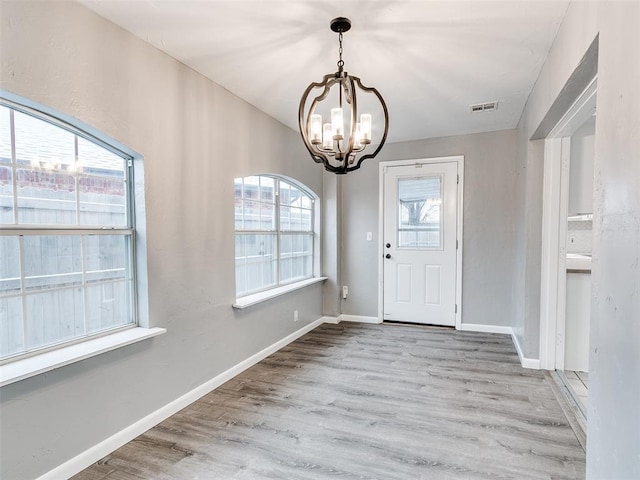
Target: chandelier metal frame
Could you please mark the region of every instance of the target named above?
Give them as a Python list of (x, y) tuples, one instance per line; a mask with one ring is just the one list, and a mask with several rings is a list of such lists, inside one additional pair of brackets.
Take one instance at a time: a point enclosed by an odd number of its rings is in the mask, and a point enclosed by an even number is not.
[[(345, 174), (359, 168), (364, 160), (375, 157), (379, 152), (384, 144), (388, 133), (389, 121), (387, 105), (377, 89), (364, 86), (359, 78), (344, 71), (343, 50), (342, 44), (343, 34), (351, 28), (351, 20), (339, 16), (330, 22), (331, 30), (339, 34), (339, 50), (338, 71), (324, 76), (322, 82), (313, 82), (306, 89), (300, 101), (298, 115), (300, 133), (307, 149), (316, 163), (322, 163), (326, 170), (338, 174)], [(334, 125), (330, 143), (327, 138), (328, 133), (327, 124), (322, 125), (321, 116), (315, 114), (317, 105), (327, 98), (335, 85), (339, 86), (339, 101), (340, 117), (345, 103), (350, 106), (350, 123), (348, 140), (345, 140), (343, 131)], [(384, 118), (384, 128), (380, 142), (372, 153), (360, 155), (371, 142), (371, 115), (366, 114), (361, 117), (361, 123), (358, 122), (358, 90), (374, 94), (380, 102)], [(313, 89), (322, 89), (319, 95), (314, 98), (306, 112), (304, 111)], [(360, 130), (362, 121), (369, 122), (364, 131)], [(344, 121), (339, 117), (338, 123)], [(322, 132), (318, 132), (319, 124)]]

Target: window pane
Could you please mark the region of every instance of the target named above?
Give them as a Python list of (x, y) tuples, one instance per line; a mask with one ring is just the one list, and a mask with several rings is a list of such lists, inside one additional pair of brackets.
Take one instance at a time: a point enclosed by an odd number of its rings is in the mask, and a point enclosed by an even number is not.
[(18, 217), (18, 222), (22, 224), (61, 225), (76, 224), (76, 196), (75, 177), (59, 169), (51, 168), (34, 170), (18, 169), (16, 173)]
[(0, 236), (0, 294), (15, 293), (20, 292), (20, 261), (19, 238), (16, 236), (11, 237), (7, 236)]
[(301, 213), (300, 230), (303, 231), (311, 231), (313, 230), (312, 219), (312, 214), (311, 210), (301, 209)]
[(235, 198), (234, 202), (235, 222), (235, 229), (238, 230), (243, 228), (243, 203), (242, 199), (243, 185), (243, 178), (236, 178), (234, 182), (234, 186)]
[(0, 224), (14, 224), (13, 198), (13, 178), (11, 166), (0, 164)]
[(259, 193), (260, 177), (256, 176), (252, 176), (250, 177), (245, 177), (243, 184), (243, 197), (246, 199), (259, 200)]
[(15, 135), (15, 145), (17, 165), (23, 167), (17, 170), (16, 177), (18, 189), (18, 222), (25, 224), (72, 224), (76, 222), (75, 190), (75, 135), (49, 123), (15, 111), (14, 115)]
[(275, 204), (260, 203), (260, 230), (275, 230)]
[(95, 282), (119, 279), (131, 279), (131, 274), (129, 270), (129, 262), (128, 257), (130, 237), (125, 235), (91, 235), (85, 237), (85, 254), (86, 282)]
[(301, 230), (301, 212), (300, 208), (291, 208), (290, 211), (291, 217), (291, 221), (290, 226), (291, 230), (297, 231)]
[(83, 297), (81, 288), (73, 288), (27, 295), (26, 300), (26, 349), (32, 349), (70, 339), (84, 334), (83, 307)]
[(281, 270), (280, 281), (283, 283), (288, 283), (306, 278), (310, 278), (313, 274), (312, 266), (313, 252), (313, 237), (309, 234), (281, 234)]
[(284, 181), (280, 181), (279, 184), (279, 188), (280, 204), (283, 206), (288, 206), (291, 204), (290, 185)]
[(25, 288), (29, 290), (76, 285), (82, 284), (82, 249), (80, 236), (70, 235), (50, 236), (24, 236)]
[(10, 298), (0, 298), (0, 357), (4, 357), (10, 355), (24, 351), (23, 336), (22, 307), (22, 301), (21, 297), (12, 297)]
[(89, 333), (106, 330), (133, 323), (130, 293), (131, 289), (129, 280), (121, 282), (112, 282), (87, 287), (86, 291), (87, 299), (87, 328)]
[[(313, 273), (313, 205), (312, 198), (299, 188), (289, 182), (268, 176), (252, 176), (234, 180), (235, 193), (236, 257), (236, 295), (240, 296), (277, 286), (281, 282), (286, 283), (311, 277)], [(280, 252), (276, 252), (279, 234)], [(264, 234), (251, 234), (252, 231), (266, 232)], [(298, 236), (290, 232), (306, 232)], [(281, 272), (278, 279), (278, 268)], [(279, 264), (277, 258), (281, 255)]]
[(310, 210), (312, 207), (312, 201), (310, 197), (306, 195), (303, 194), (301, 198), (301, 207), (305, 208)]
[(11, 163), (11, 142), (10, 119), (10, 109), (0, 105), (0, 163)]
[(442, 199), (442, 177), (438, 175), (429, 177), (398, 179), (398, 246), (408, 248), (442, 249), (442, 227), (441, 223)]
[[(0, 224), (37, 225), (45, 234), (32, 235), (32, 230), (18, 229), (0, 238), (0, 356), (5, 357), (79, 338), (97, 330), (134, 322), (133, 301), (132, 236), (128, 233), (107, 236), (104, 232), (118, 233), (113, 227), (130, 227), (128, 218), (130, 195), (128, 187), (128, 159), (82, 137), (46, 116), (26, 114), (0, 105)], [(83, 235), (56, 227), (84, 224), (84, 230), (95, 231), (95, 235)], [(12, 153), (16, 164), (12, 166)]]
[(80, 208), (80, 224), (92, 225), (127, 226), (126, 208), (126, 182), (125, 159), (99, 146), (79, 137), (78, 142), (78, 181)]
[(260, 201), (267, 203), (275, 203), (274, 189), (275, 191), (275, 180), (270, 177), (261, 177), (260, 182)]
[(50, 123), (14, 110), (15, 142), (17, 164), (21, 166), (29, 166), (35, 169), (43, 169), (49, 171), (59, 171), (66, 172), (74, 169), (75, 161), (75, 135), (70, 132)]
[(256, 201), (248, 200), (244, 200), (244, 217), (243, 230), (260, 230), (260, 203)]
[(281, 206), (280, 209), (280, 231), (289, 231), (291, 228), (291, 210), (289, 207)]

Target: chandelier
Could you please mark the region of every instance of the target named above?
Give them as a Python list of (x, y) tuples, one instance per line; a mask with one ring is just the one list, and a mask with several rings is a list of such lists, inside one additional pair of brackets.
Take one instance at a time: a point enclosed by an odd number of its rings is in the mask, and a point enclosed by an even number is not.
[[(338, 174), (345, 174), (359, 168), (364, 160), (375, 157), (381, 149), (387, 137), (389, 121), (387, 107), (380, 93), (374, 88), (365, 87), (359, 78), (348, 74), (344, 69), (343, 52), (343, 33), (351, 29), (351, 20), (339, 16), (330, 22), (330, 29), (339, 34), (339, 50), (338, 71), (324, 76), (322, 82), (310, 84), (305, 91), (299, 104), (299, 128), (306, 147), (315, 162), (323, 164), (326, 170)], [(358, 107), (363, 104), (367, 107), (377, 109), (385, 124), (377, 129), (370, 109), (359, 115)], [(377, 148), (366, 155), (365, 149), (377, 139)], [(377, 138), (371, 134), (381, 130), (382, 134)], [(348, 121), (345, 125), (345, 113)]]

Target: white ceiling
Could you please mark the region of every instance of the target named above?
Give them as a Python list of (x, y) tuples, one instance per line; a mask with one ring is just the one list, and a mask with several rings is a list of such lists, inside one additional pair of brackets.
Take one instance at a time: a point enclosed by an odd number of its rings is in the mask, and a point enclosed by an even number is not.
[[(388, 105), (390, 120), (388, 142), (394, 142), (514, 128), (549, 50), (568, 5), (567, 0), (471, 1), (344, 0), (339, 1), (275, 0), (182, 1), (152, 0), (114, 1), (82, 0), (89, 8), (186, 64), (293, 129), (297, 129), (298, 102), (307, 85), (336, 70), (338, 37), (329, 27), (330, 19), (344, 15), (352, 20), (352, 29), (344, 35), (345, 71), (361, 78), (364, 84), (378, 89)], [(498, 111), (471, 114), (468, 105), (499, 100)]]

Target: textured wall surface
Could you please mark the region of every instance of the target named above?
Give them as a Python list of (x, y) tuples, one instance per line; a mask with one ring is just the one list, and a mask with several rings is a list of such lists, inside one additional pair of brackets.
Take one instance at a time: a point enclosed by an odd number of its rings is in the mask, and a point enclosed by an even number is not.
[[(509, 326), (512, 318), (512, 268), (515, 246), (515, 183), (514, 178), (515, 130), (449, 137), (386, 145), (377, 159), (385, 161), (461, 155), (465, 156), (464, 179), (464, 226), (462, 316), (462, 323)], [(350, 298), (342, 303), (343, 314), (378, 316), (378, 256), (379, 164), (370, 160), (358, 173), (343, 179), (343, 249), (342, 264), (343, 284), (349, 286)], [(374, 232), (374, 241), (366, 241), (366, 232)]]
[(640, 479), (640, 361), (640, 222), (638, 214), (640, 210), (640, 116), (640, 2), (572, 2), (528, 102), (518, 127), (517, 159), (518, 181), (518, 205), (517, 260), (513, 268), (516, 274), (514, 330), (526, 357), (538, 358), (540, 331), (540, 229), (541, 213), (536, 206), (542, 204), (542, 140), (529, 140), (567, 86), (567, 82), (579, 80), (572, 74), (582, 67), (581, 62), (597, 36), (597, 67), (598, 81), (594, 173), (593, 260), (592, 264), (588, 424), (587, 431), (587, 479)]
[(595, 478), (640, 479), (640, 179), (640, 19), (640, 2), (603, 3), (599, 9), (600, 43), (595, 153), (594, 241), (593, 250), (589, 393), (587, 447), (587, 478)]
[[(2, 388), (1, 477), (8, 479), (34, 478), (82, 452), (321, 316), (322, 310), (322, 285), (315, 285), (237, 313), (231, 307), (234, 297), (233, 177), (259, 173), (277, 173), (296, 178), (322, 196), (322, 169), (309, 167), (310, 160), (299, 139), (299, 135), (153, 47), (73, 2), (9, 2), (1, 4), (1, 88), (76, 118), (140, 153), (144, 157), (147, 225), (149, 316), (151, 325), (167, 328), (167, 335), (114, 351)], [(300, 320), (293, 324), (293, 310), (299, 310)]]
[(513, 265), (514, 273), (514, 316), (512, 322), (514, 333), (525, 357), (539, 359), (540, 339), (540, 303), (542, 206), (544, 149), (544, 140), (529, 141), (547, 115), (565, 88), (573, 72), (579, 67), (582, 60), (598, 33), (598, 2), (571, 2), (544, 66), (531, 93), (517, 128), (516, 165), (517, 176), (516, 207), (518, 221), (516, 235), (516, 259)]

